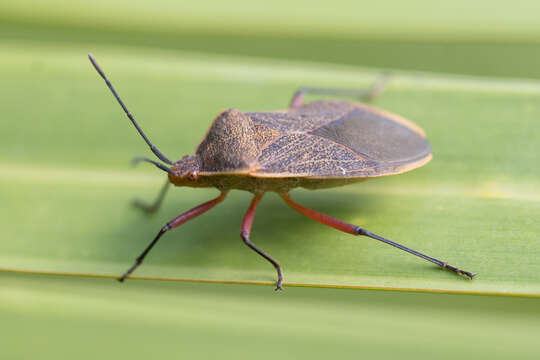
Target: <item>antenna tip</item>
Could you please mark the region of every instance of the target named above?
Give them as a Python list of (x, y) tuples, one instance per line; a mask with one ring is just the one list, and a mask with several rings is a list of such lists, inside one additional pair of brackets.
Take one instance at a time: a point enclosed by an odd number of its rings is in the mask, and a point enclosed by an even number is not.
[(95, 69), (103, 79), (107, 82), (106, 76), (105, 75), (98, 65), (96, 60), (92, 54), (90, 53), (88, 53), (88, 57), (91, 63)]
[(146, 158), (140, 157), (136, 157), (132, 159), (131, 162), (132, 167), (134, 167), (138, 165), (140, 163), (146, 161)]

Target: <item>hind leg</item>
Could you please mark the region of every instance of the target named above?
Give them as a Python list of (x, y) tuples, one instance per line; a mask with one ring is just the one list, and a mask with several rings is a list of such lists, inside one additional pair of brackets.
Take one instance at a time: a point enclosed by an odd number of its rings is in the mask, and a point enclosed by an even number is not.
[(470, 272), (462, 270), (443, 261), (431, 257), (373, 233), (359, 226), (353, 225), (340, 220), (305, 207), (293, 201), (288, 193), (280, 194), (280, 195), (290, 207), (309, 218), (320, 223), (334, 228), (343, 232), (358, 236), (365, 236), (380, 241), (428, 261), (457, 274), (465, 276), (472, 280), (475, 275)]
[(385, 72), (378, 76), (374, 83), (367, 89), (358, 90), (354, 89), (326, 88), (317, 88), (305, 87), (301, 88), (295, 92), (290, 103), (290, 107), (291, 109), (299, 107), (303, 104), (304, 94), (322, 94), (338, 96), (343, 96), (358, 97), (365, 101), (371, 100), (383, 92), (390, 74)]

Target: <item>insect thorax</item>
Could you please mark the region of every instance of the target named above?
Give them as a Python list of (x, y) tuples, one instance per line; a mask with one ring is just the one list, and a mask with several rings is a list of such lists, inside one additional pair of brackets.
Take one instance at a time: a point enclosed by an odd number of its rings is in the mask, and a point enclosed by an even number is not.
[(259, 154), (259, 150), (256, 140), (256, 135), (251, 120), (246, 114), (234, 109), (230, 109), (220, 113), (213, 122), (206, 135), (197, 148), (196, 153), (200, 160), (200, 167), (201, 171), (210, 172), (221, 172), (240, 171), (248, 169), (256, 163)]

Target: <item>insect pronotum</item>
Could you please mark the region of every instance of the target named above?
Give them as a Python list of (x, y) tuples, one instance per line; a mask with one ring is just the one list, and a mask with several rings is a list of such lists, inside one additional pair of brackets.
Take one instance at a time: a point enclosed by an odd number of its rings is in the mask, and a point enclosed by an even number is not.
[(431, 148), (422, 129), (411, 122), (399, 116), (362, 103), (343, 101), (317, 101), (305, 104), (303, 100), (304, 94), (310, 93), (353, 96), (370, 99), (383, 90), (384, 76), (369, 89), (362, 92), (340, 89), (302, 88), (295, 93), (287, 111), (263, 112), (241, 112), (235, 109), (229, 109), (219, 113), (193, 155), (187, 155), (175, 162), (171, 161), (151, 143), (124, 104), (93, 56), (89, 54), (90, 61), (107, 85), (126, 114), (151, 150), (162, 163), (146, 158), (136, 158), (135, 162), (148, 162), (168, 173), (168, 179), (154, 204), (135, 203), (138, 207), (148, 212), (156, 211), (162, 202), (170, 183), (179, 186), (202, 187), (215, 187), (221, 192), (219, 196), (179, 215), (163, 226), (150, 244), (136, 259), (134, 264), (118, 279), (123, 282), (138, 267), (163, 234), (204, 213), (224, 200), (229, 190), (236, 189), (252, 192), (254, 196), (242, 222), (240, 235), (245, 244), (273, 265), (277, 272), (276, 290), (282, 290), (283, 277), (280, 263), (253, 243), (249, 237), (256, 209), (265, 192), (277, 192), (291, 208), (316, 221), (352, 235), (361, 235), (375, 239), (422, 258), (443, 268), (472, 279), (475, 275), (394, 242), (360, 227), (334, 218), (298, 204), (291, 199), (289, 192), (296, 187), (311, 189), (328, 188), (352, 183), (368, 178), (402, 173), (424, 165), (431, 159)]

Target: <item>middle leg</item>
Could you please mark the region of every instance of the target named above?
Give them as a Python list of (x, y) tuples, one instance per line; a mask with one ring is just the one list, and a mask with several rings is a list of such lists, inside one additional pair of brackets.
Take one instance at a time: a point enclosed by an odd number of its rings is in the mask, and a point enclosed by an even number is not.
[(282, 285), (282, 280), (283, 280), (280, 263), (274, 259), (269, 255), (252, 243), (249, 236), (250, 236), (251, 229), (255, 214), (256, 207), (262, 198), (263, 194), (257, 194), (253, 199), (245, 215), (242, 223), (241, 232), (241, 237), (244, 243), (249, 247), (268, 261), (274, 266), (276, 270), (278, 275), (278, 279), (276, 283), (276, 290), (283, 290)]

